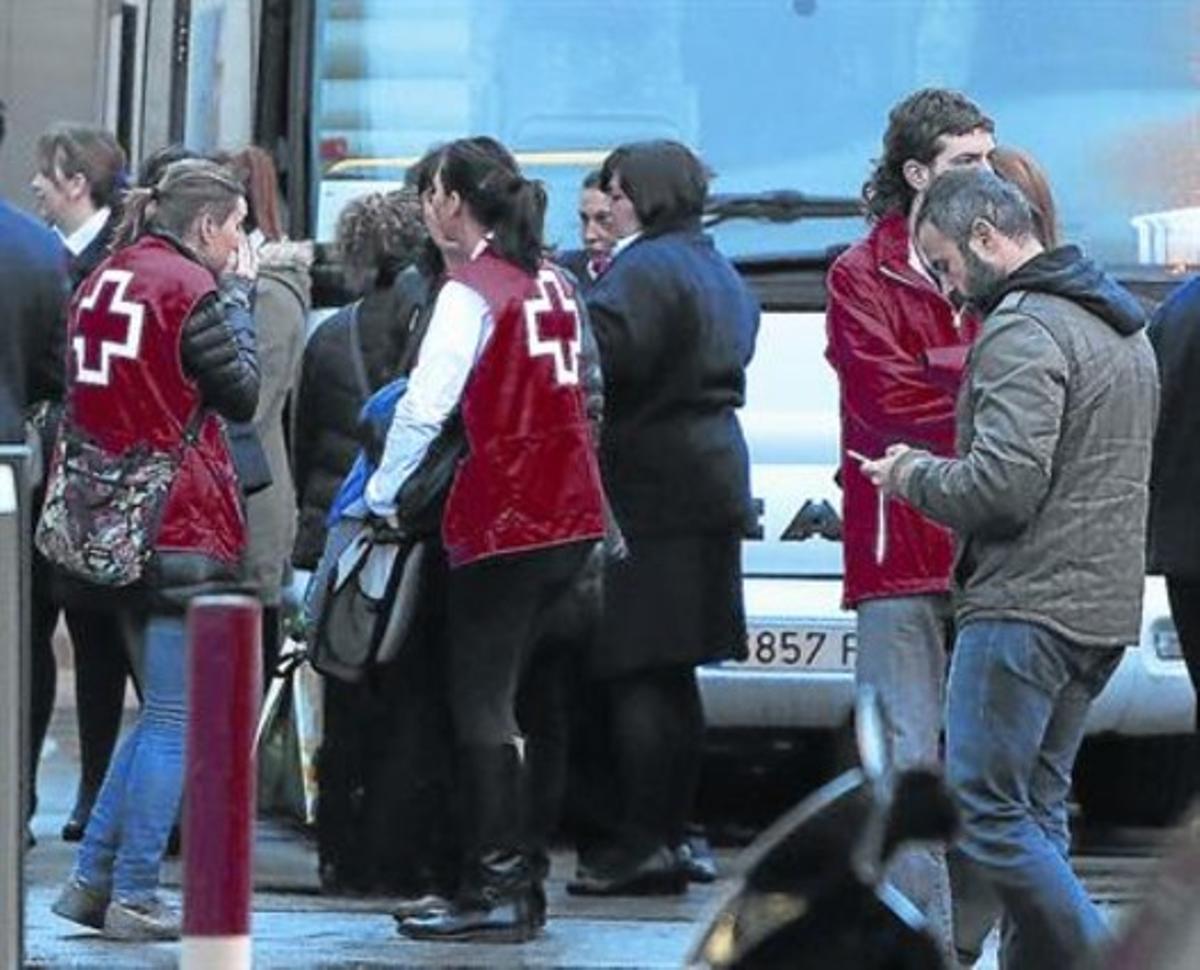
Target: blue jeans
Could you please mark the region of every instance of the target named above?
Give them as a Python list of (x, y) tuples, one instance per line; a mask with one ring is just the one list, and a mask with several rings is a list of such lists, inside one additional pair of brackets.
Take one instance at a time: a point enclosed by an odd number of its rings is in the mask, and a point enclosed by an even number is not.
[(144, 661), (144, 703), (136, 725), (124, 739), (109, 768), (87, 826), (76, 861), (74, 877), (88, 887), (112, 894), (113, 898), (128, 905), (149, 902), (157, 892), (161, 860), (180, 805), (183, 783), (183, 753), (186, 721), (185, 628), (183, 617), (152, 617), (146, 628)]
[(948, 686), (946, 753), (948, 778), (963, 815), (964, 834), (952, 862), (956, 868), (956, 917), (960, 949), (969, 953), (979, 942), (962, 936), (986, 928), (989, 896), (1004, 910), (1000, 967), (1063, 970), (1108, 937), (1107, 925), (1070, 867), (1067, 802), (1073, 765), (1082, 739), (1087, 711), (1119, 663), (1123, 648), (1096, 648), (1075, 644), (1046, 628), (1022, 621), (985, 620), (965, 623), (960, 630), (952, 657)]
[[(939, 743), (944, 713), (944, 689), (947, 649), (952, 620), (952, 608), (948, 594), (870, 599), (857, 604), (858, 645), (856, 667), (856, 686), (872, 685), (886, 713), (894, 763), (897, 768), (929, 767), (940, 769), (941, 761)], [(950, 885), (944, 853), (938, 846), (915, 846), (902, 849), (887, 870), (888, 879), (922, 912), (946, 962), (954, 960)]]

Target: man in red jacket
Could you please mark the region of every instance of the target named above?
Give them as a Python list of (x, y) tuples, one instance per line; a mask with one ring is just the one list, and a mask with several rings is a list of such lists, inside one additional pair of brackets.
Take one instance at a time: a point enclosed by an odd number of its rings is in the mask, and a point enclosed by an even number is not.
[[(957, 167), (986, 165), (994, 145), (992, 121), (961, 93), (940, 89), (923, 89), (907, 97), (890, 111), (882, 157), (862, 190), (871, 226), (868, 236), (837, 258), (828, 275), (827, 358), (839, 376), (840, 392), (844, 537), (844, 606), (858, 610), (857, 684), (874, 686), (888, 714), (897, 767), (937, 763), (946, 658), (952, 616), (949, 598), (952, 535), (905, 504), (877, 491), (859, 469), (859, 456), (878, 458), (891, 443), (917, 441), (937, 455), (953, 456), (955, 399), (962, 367), (978, 324), (943, 296), (912, 246), (910, 219), (930, 183), (940, 172)], [(913, 851), (901, 857), (889, 875), (925, 914), (951, 966), (954, 962), (948, 879), (944, 860), (938, 853)]]

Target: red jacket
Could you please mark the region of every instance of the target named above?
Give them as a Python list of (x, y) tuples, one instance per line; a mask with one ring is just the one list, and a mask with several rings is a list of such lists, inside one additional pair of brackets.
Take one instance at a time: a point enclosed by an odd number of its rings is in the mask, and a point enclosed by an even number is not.
[(839, 375), (842, 449), (840, 477), (843, 493), (844, 604), (850, 608), (865, 599), (949, 591), (953, 551), (951, 534), (896, 498), (881, 502), (873, 486), (845, 451), (850, 449), (872, 458), (882, 455), (888, 445), (898, 443), (917, 445), (944, 456), (954, 455), (955, 402), (966, 351), (979, 329), (973, 317), (957, 314), (947, 299), (909, 263), (909, 236), (905, 215), (893, 213), (876, 224), (866, 238), (838, 257), (828, 273), (827, 358)]
[[(68, 335), (71, 420), (105, 450), (117, 455), (139, 445), (169, 451), (176, 447), (201, 398), (195, 382), (184, 374), (179, 353), (183, 327), (199, 300), (216, 290), (213, 274), (162, 239), (149, 235), (109, 256), (78, 288), (71, 306)], [(158, 553), (201, 557), (231, 565), (237, 564), (245, 539), (245, 526), (236, 476), (219, 418), (210, 412), (202, 422), (196, 446), (184, 448), (182, 461), (167, 498), (155, 548)]]
[(557, 270), (545, 264), (534, 277), (488, 250), (453, 273), (453, 278), (477, 291), (489, 305), (494, 329), (464, 388), (461, 411), (468, 452), (457, 470), (443, 517), (443, 536), (451, 566), (461, 566), (483, 558), (603, 537), (605, 527), (599, 469), (589, 430), (580, 375), (580, 322), (572, 288)]

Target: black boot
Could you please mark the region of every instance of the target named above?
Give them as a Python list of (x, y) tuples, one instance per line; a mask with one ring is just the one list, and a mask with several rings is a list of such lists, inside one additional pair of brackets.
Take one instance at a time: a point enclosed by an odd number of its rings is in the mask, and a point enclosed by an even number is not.
[(464, 844), (468, 849), (464, 880), (457, 899), (448, 911), (399, 921), (399, 932), (409, 938), (463, 942), (522, 942), (532, 939), (539, 932), (538, 907), (533, 874), (522, 847), (521, 806), (521, 765), (514, 745), (466, 747), (460, 751), (461, 793), (466, 800)]

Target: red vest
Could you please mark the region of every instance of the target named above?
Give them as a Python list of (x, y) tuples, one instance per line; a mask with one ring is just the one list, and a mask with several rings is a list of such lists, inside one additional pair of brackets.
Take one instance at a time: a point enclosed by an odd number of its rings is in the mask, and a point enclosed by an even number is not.
[(454, 272), (452, 278), (472, 288), (488, 303), (494, 324), (492, 333), (464, 388), (461, 411), (468, 451), (455, 476), (443, 518), (443, 536), (451, 566), (460, 566), (483, 558), (598, 538), (605, 534), (600, 473), (587, 422), (580, 378), (580, 322), (572, 288), (557, 270), (544, 263), (534, 277), (489, 251)]
[[(117, 455), (138, 444), (165, 451), (175, 449), (200, 401), (197, 385), (183, 373), (180, 354), (183, 325), (201, 298), (216, 291), (213, 274), (161, 238), (146, 236), (106, 258), (78, 288), (71, 304), (68, 337), (71, 420), (105, 450)], [(245, 523), (236, 476), (219, 416), (209, 413), (203, 421), (197, 443), (186, 450), (167, 500), (155, 548), (160, 552), (196, 553), (235, 564), (245, 543)]]

